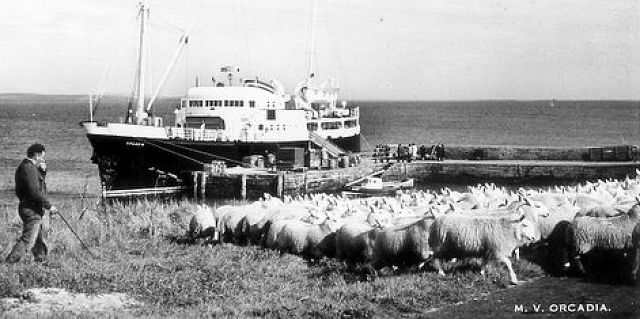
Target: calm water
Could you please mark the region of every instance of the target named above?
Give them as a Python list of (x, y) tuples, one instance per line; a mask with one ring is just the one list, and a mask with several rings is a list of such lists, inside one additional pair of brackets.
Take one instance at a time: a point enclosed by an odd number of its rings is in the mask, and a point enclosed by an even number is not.
[[(362, 145), (364, 149), (379, 143), (410, 143), (427, 144), (433, 142), (448, 144), (516, 145), (587, 146), (625, 143), (640, 145), (640, 102), (616, 101), (556, 101), (555, 107), (551, 107), (548, 101), (476, 101), (454, 102), (403, 102), (367, 101), (350, 103), (361, 107)], [(0, 95), (0, 131), (2, 138), (0, 145), (0, 169), (4, 169), (0, 188), (9, 187), (12, 181), (6, 180), (22, 157), (27, 146), (37, 141), (47, 145), (49, 167), (53, 170), (64, 171), (69, 175), (95, 173), (95, 167), (90, 162), (91, 148), (79, 122), (88, 119), (87, 97), (66, 96), (27, 96)], [(127, 99), (111, 97), (100, 106), (96, 118), (116, 121), (125, 115)], [(167, 124), (172, 124), (173, 108), (179, 99), (166, 99), (157, 104), (156, 114), (164, 116)]]
[[(557, 101), (552, 108), (547, 101), (412, 102), (367, 102), (351, 102), (361, 107), (361, 119), (363, 147), (380, 143), (420, 143), (441, 142), (447, 144), (580, 146), (588, 146), (625, 143), (640, 144), (640, 102), (618, 101)], [(88, 118), (86, 97), (50, 96), (0, 96), (0, 128), (2, 133), (1, 156), (3, 160), (14, 160), (16, 156), (20, 157), (29, 143), (40, 141), (50, 147), (50, 157), (54, 160), (64, 160), (68, 163), (87, 162), (92, 151), (79, 122)], [(101, 119), (117, 120), (123, 117), (127, 98), (111, 98), (100, 106), (96, 118)], [(171, 124), (173, 107), (178, 99), (164, 99), (157, 105), (156, 113), (165, 117), (167, 124)]]

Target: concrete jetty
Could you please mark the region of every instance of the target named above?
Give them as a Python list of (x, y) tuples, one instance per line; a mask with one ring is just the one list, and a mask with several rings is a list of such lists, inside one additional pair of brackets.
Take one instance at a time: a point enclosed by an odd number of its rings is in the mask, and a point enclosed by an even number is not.
[(640, 163), (631, 161), (625, 162), (604, 162), (570, 161), (518, 160), (487, 160), (483, 161), (461, 160), (446, 160), (442, 161), (416, 161), (409, 163), (395, 163), (381, 176), (385, 179), (393, 180), (405, 178), (415, 178), (417, 182), (444, 181), (455, 181), (462, 182), (466, 180), (535, 180), (581, 181), (612, 178), (623, 178), (627, 176), (634, 177), (636, 173), (636, 169), (640, 169)]
[(637, 147), (627, 145), (573, 148), (545, 147), (473, 146), (447, 146), (445, 150), (445, 161), (425, 160), (400, 161), (396, 159), (364, 156), (360, 165), (340, 168), (322, 169), (305, 169), (293, 171), (279, 171), (266, 173), (210, 174), (206, 172), (195, 172), (193, 190), (197, 197), (206, 198), (218, 197), (255, 198), (267, 193), (277, 196), (322, 192), (340, 191), (346, 184), (369, 174), (383, 170), (381, 177), (385, 180), (400, 180), (406, 178), (414, 178), (417, 183), (441, 182), (468, 183), (487, 181), (508, 181), (512, 182), (543, 181), (551, 183), (580, 182), (599, 179), (635, 177), (640, 164), (637, 159)]

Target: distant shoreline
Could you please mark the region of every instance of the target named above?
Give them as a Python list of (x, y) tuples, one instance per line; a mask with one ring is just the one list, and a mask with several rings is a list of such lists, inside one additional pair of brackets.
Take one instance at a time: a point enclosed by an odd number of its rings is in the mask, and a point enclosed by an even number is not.
[[(518, 99), (516, 98), (488, 98), (486, 99), (350, 99), (350, 103), (365, 102), (388, 102), (399, 103), (397, 102), (414, 103), (426, 102), (430, 103), (437, 102), (445, 102), (443, 103), (453, 102), (539, 102), (551, 101), (551, 98)], [(88, 94), (54, 94), (36, 93), (14, 92), (0, 93), (0, 101), (10, 100), (20, 98), (25, 98), (30, 99), (29, 102), (34, 101), (31, 99), (43, 98), (66, 99), (81, 99), (88, 102)], [(560, 99), (554, 98), (554, 103), (563, 102), (619, 102), (640, 103), (640, 99), (618, 99), (614, 98), (598, 99)], [(129, 94), (108, 94), (103, 97), (109, 99), (129, 99)], [(160, 96), (159, 99), (181, 99), (182, 95), (168, 95), (166, 96)]]

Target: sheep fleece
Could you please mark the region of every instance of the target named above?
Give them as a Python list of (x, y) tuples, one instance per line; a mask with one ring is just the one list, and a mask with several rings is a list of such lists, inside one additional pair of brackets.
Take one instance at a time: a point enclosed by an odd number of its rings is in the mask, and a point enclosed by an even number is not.
[(374, 264), (378, 267), (389, 263), (396, 264), (400, 263), (403, 264), (426, 260), (429, 256), (430, 251), (429, 246), (429, 230), (434, 220), (425, 218), (414, 223), (408, 226), (391, 228), (379, 230), (376, 234), (373, 252), (373, 258)]
[(607, 218), (586, 217), (576, 217), (573, 222), (572, 228), (575, 247), (577, 253), (584, 254), (595, 248), (610, 249), (614, 250), (623, 249), (628, 249), (632, 248), (632, 233), (635, 223), (626, 216)]
[(303, 255), (311, 255), (314, 257), (320, 257), (329, 252), (321, 246), (326, 237), (332, 233), (328, 226), (321, 224), (318, 225), (308, 224), (301, 221), (296, 221), (290, 220), (284, 226), (277, 236), (277, 247), (282, 251), (287, 251), (294, 254)]
[(431, 234), (429, 240), (435, 253), (441, 253), (445, 252), (457, 255), (490, 257), (497, 258), (501, 256), (508, 256), (517, 247), (524, 243), (518, 240), (517, 233), (520, 227), (518, 223), (514, 223), (512, 218), (482, 217), (458, 216), (450, 216), (438, 217), (431, 229)]
[(375, 238), (375, 231), (373, 227), (364, 223), (349, 223), (342, 226), (336, 233), (336, 258), (344, 260), (358, 262), (365, 262), (371, 260), (372, 248)]

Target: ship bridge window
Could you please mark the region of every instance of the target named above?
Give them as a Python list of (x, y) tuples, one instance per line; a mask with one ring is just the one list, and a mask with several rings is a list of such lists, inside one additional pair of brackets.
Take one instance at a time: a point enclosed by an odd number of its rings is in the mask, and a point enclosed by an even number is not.
[(249, 101), (249, 107), (254, 108), (255, 106), (255, 101)]
[(214, 106), (217, 107), (223, 106), (222, 105), (222, 101), (220, 100), (214, 100), (216, 101), (212, 101), (214, 102)]
[(224, 100), (224, 106), (226, 107), (230, 106), (230, 101), (228, 100)]
[(321, 124), (321, 128), (324, 130), (340, 129), (342, 127), (342, 123), (340, 122), (324, 122)]
[(267, 120), (276, 120), (276, 111), (274, 110), (267, 110)]
[(204, 122), (205, 129), (225, 129), (225, 123), (223, 119), (219, 117), (186, 117), (186, 128), (194, 128), (201, 129)]
[(203, 105), (203, 101), (201, 100), (190, 100), (189, 102), (189, 106), (192, 107), (202, 107)]
[(344, 126), (345, 128), (349, 128), (356, 127), (357, 125), (357, 120), (353, 119), (355, 120), (348, 120), (344, 122)]
[(318, 129), (318, 123), (316, 122), (309, 122), (311, 123), (307, 123), (307, 129), (310, 131), (317, 131)]
[(205, 102), (205, 106), (208, 107), (213, 107), (214, 105), (214, 101), (210, 100), (206, 100)]

